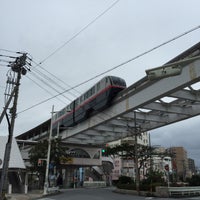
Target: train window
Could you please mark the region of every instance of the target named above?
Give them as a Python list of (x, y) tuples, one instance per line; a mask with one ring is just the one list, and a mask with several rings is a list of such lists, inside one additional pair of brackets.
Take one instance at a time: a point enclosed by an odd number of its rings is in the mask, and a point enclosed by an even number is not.
[(92, 87), (91, 90), (91, 94), (92, 96), (95, 92), (95, 87)]
[(100, 90), (100, 81), (97, 85), (97, 91)]
[(115, 77), (116, 78), (112, 78), (112, 81), (114, 85), (118, 85), (119, 83), (119, 79)]
[(108, 83), (108, 77), (106, 77), (105, 81), (106, 79), (106, 83)]
[(87, 98), (90, 97), (90, 89), (87, 93)]
[(62, 109), (59, 113), (59, 117), (63, 115), (62, 113), (63, 113)]
[(79, 103), (79, 99), (76, 99), (75, 101), (75, 105), (76, 107)]
[(80, 102), (83, 102), (84, 99), (82, 95), (80, 98)]
[(118, 85), (126, 87), (126, 84), (124, 80), (120, 78), (114, 77), (112, 77), (112, 82), (114, 85)]
[(88, 91), (88, 95), (89, 97), (92, 96), (93, 92), (93, 88), (92, 88)]
[(66, 109), (66, 112), (70, 112), (71, 111), (70, 106), (69, 104)]

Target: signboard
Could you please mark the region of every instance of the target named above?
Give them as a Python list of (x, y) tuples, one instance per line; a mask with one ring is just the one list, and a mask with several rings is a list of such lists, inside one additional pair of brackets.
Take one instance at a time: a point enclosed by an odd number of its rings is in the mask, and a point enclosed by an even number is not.
[(73, 158), (69, 157), (64, 157), (63, 155), (60, 159), (60, 164), (65, 164), (63, 165), (68, 164), (73, 164)]

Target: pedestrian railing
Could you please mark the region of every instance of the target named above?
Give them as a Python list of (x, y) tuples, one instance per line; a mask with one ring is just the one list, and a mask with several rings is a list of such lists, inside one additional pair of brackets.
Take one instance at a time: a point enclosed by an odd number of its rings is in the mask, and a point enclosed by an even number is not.
[(200, 196), (200, 187), (198, 186), (194, 187), (170, 187), (168, 188), (169, 196), (172, 197), (177, 197), (192, 196)]
[(84, 182), (83, 186), (86, 187), (105, 187), (106, 186), (106, 182), (104, 181), (84, 181)]

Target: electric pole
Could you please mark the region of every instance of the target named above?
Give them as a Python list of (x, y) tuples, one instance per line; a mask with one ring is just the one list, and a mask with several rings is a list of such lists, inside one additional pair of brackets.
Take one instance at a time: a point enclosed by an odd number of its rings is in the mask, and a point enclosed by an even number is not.
[(138, 134), (137, 126), (136, 117), (136, 111), (134, 111), (134, 115), (135, 127), (135, 139), (134, 137), (135, 141), (134, 147), (135, 153), (135, 176), (136, 190), (138, 193), (139, 195), (140, 191), (140, 187), (139, 189), (140, 185), (140, 176), (138, 166), (138, 140), (137, 142)]
[[(0, 184), (0, 200), (2, 200), (6, 199), (5, 196), (8, 184), (8, 172), (10, 156), (12, 144), (13, 134), (17, 109), (17, 104), (21, 75), (25, 75), (27, 71), (26, 66), (25, 68), (27, 55), (25, 53), (21, 56), (16, 58), (15, 62), (11, 65), (12, 72), (17, 75), (13, 77), (12, 82), (9, 78), (7, 82), (7, 83), (12, 85), (14, 86), (9, 98), (7, 102), (3, 112), (1, 116), (0, 115), (1, 121), (5, 114), (7, 119), (8, 125), (8, 138), (5, 150), (1, 177)], [(6, 111), (7, 110), (12, 98), (13, 98), (13, 105), (11, 109), (10, 107), (10, 120)]]

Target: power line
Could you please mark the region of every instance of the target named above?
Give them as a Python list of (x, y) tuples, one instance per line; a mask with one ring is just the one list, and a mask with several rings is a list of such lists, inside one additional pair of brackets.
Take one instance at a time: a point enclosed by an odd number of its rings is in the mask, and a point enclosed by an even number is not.
[[(43, 83), (47, 86), (54, 90), (55, 91), (59, 93), (61, 91), (59, 91), (54, 87), (56, 86), (63, 90), (67, 89), (63, 87), (50, 77), (43, 72), (38, 69), (39, 68), (33, 67), (32, 70), (34, 76)], [(43, 68), (44, 67), (38, 66), (41, 68), (46, 72), (58, 80), (62, 82), (66, 85), (71, 88), (72, 87), (68, 85), (63, 81), (48, 71)], [(33, 59), (33, 58), (29, 53), (29, 55), (31, 58), (28, 57), (28, 58), (30, 61), (31, 62), (35, 62), (33, 63), (37, 64)], [(78, 97), (75, 95), (71, 92), (68, 92), (74, 97)], [(70, 101), (73, 101), (70, 98), (63, 95), (66, 98)], [(45, 79), (49, 82), (47, 82), (44, 80), (42, 79)], [(43, 88), (46, 92), (47, 90)], [(28, 64), (31, 66), (31, 63)], [(38, 86), (40, 85), (38, 84), (37, 84)], [(41, 86), (40, 88), (42, 88)]]
[[(49, 55), (37, 64), (38, 63), (36, 63), (31, 59), (36, 65), (35, 67), (39, 66), (44, 70), (58, 80), (60, 80), (62, 83), (63, 81), (57, 78), (56, 76), (49, 72), (45, 69), (42, 67), (41, 66), (41, 64), (45, 62), (48, 59), (55, 54), (65, 46), (79, 35), (90, 26), (95, 22), (101, 17), (105, 14), (119, 2), (121, 0), (118, 0), (116, 1), (112, 4), (105, 10), (102, 13), (96, 17), (89, 23), (85, 26), (78, 32), (72, 37), (67, 41), (55, 50)], [(69, 86), (69, 85), (67, 86), (71, 88), (67, 90), (64, 90), (65, 92), (58, 93), (58, 94), (52, 97), (54, 98), (56, 96), (56, 97), (66, 92), (71, 92), (69, 91), (73, 89), (80, 94), (81, 93), (74, 89), (77, 87), (73, 87)], [(66, 84), (65, 81), (64, 83)]]
[(10, 63), (11, 61), (6, 60), (2, 59), (0, 59), (0, 62), (5, 62)]
[[(0, 66), (3, 67), (10, 67), (12, 63), (13, 65), (14, 63), (17, 58), (18, 57), (20, 56), (15, 55), (17, 56), (12, 56), (4, 54), (0, 54)], [(16, 54), (16, 52), (4, 49), (0, 49), (2, 51), (6, 51), (7, 52)], [(9, 63), (7, 64), (4, 63)]]
[[(71, 86), (56, 76), (44, 68), (40, 65), (38, 64), (39, 67), (43, 70), (49, 74), (58, 81), (62, 82), (64, 84), (68, 87), (71, 88)], [(43, 72), (39, 71), (42, 75), (43, 74), (44, 78), (51, 81), (52, 82), (63, 90), (67, 89), (63, 87), (50, 77), (43, 73)], [(70, 94), (75, 97), (76, 97), (78, 96), (73, 93), (69, 91), (69, 95)], [(80, 92), (77, 90), (73, 90), (76, 91), (80, 96)], [(37, 64), (32, 58), (31, 61), (35, 63), (36, 64)], [(35, 68), (37, 67), (32, 68), (35, 70), (37, 70), (39, 70)]]
[[(32, 71), (32, 75), (33, 75), (39, 80), (47, 86), (51, 88), (51, 89), (55, 91), (59, 94), (61, 93), (54, 87), (52, 85), (41, 78), (38, 76), (41, 75), (40, 73), (36, 74), (36, 73)], [(67, 99), (67, 100), (71, 101), (71, 99), (64, 95), (64, 93), (61, 95)]]
[(50, 54), (39, 63), (40, 64), (44, 63), (44, 62), (55, 54), (59, 51), (70, 42), (79, 35), (90, 26), (105, 14), (119, 2), (121, 0), (118, 0), (116, 1), (112, 4), (105, 10), (99, 15), (96, 17), (90, 22), (85, 26), (78, 32), (72, 37), (56, 49)]
[[(41, 88), (47, 92), (51, 95), (53, 96), (53, 94), (47, 90), (47, 89), (43, 87), (35, 81), (29, 77), (25, 76), (28, 78)], [(53, 81), (54, 84), (57, 84), (53, 79), (49, 78), (46, 74), (42, 73), (44, 77), (48, 80), (50, 79), (51, 83)], [(58, 80), (66, 84), (66, 83), (57, 77), (46, 70), (44, 68), (44, 71), (48, 72), (50, 74)], [(46, 83), (40, 78), (39, 79), (37, 75), (36, 78), (37, 78), (44, 83), (45, 83), (45, 85), (49, 86), (50, 88), (56, 90), (50, 86), (49, 83)], [(37, 68), (35, 66), (34, 70), (36, 70), (36, 72), (40, 75), (41, 75), (41, 71), (35, 69)], [(102, 113), (103, 113), (108, 116), (110, 117), (110, 116), (102, 111)], [(33, 61), (32, 55), (31, 58), (32, 60), (30, 61)], [(56, 98), (61, 101), (57, 96)], [(72, 100), (68, 98), (68, 100), (72, 101)], [(64, 102), (64, 103), (66, 107), (66, 102)], [(99, 117), (99, 118), (105, 120), (101, 117)], [(71, 86), (68, 85), (70, 88), (71, 90)], [(56, 92), (58, 92), (57, 89)], [(69, 93), (72, 94), (74, 93)], [(61, 88), (63, 88), (62, 86)]]
[(100, 73), (94, 77), (90, 79), (92, 80), (111, 71), (112, 71), (124, 65), (128, 64), (128, 63), (133, 61), (151, 52), (165, 45), (182, 37), (185, 35), (186, 35), (200, 28), (200, 25), (196, 27), (191, 29), (190, 30), (183, 33), (165, 42), (160, 44), (161, 45), (157, 45), (157, 46), (146, 51), (126, 61), (121, 63), (122, 64), (116, 65), (116, 66), (109, 69), (101, 73)]
[(0, 57), (4, 57), (16, 59), (18, 57), (16, 56), (10, 56), (2, 54), (0, 54)]
[(12, 53), (16, 53), (18, 52), (10, 50), (4, 49), (0, 49), (0, 51), (2, 51)]
[[(34, 80), (31, 78), (27, 76), (26, 77), (33, 82), (39, 87), (44, 90), (49, 94), (52, 96), (53, 94), (45, 88), (43, 87)], [(65, 103), (64, 101), (57, 97), (57, 99), (65, 105), (66, 105), (66, 101)]]
[(0, 49), (0, 51), (2, 51), (12, 53), (19, 54), (23, 54), (23, 52), (21, 52), (10, 50), (4, 49)]
[(44, 100), (26, 109), (19, 112), (18, 113), (18, 114), (26, 111), (44, 103), (58, 96), (63, 94), (63, 93), (67, 92), (72, 89), (74, 89), (91, 81), (103, 75), (120, 67), (145, 55), (167, 44), (184, 36), (200, 28), (200, 25), (196, 27), (191, 29), (190, 30), (183, 33), (165, 42), (160, 44), (155, 47), (148, 50), (126, 61), (121, 63), (121, 64), (115, 66), (101, 73), (97, 74), (97, 75), (82, 82), (74, 86), (69, 89), (65, 90), (62, 92), (54, 96)]

